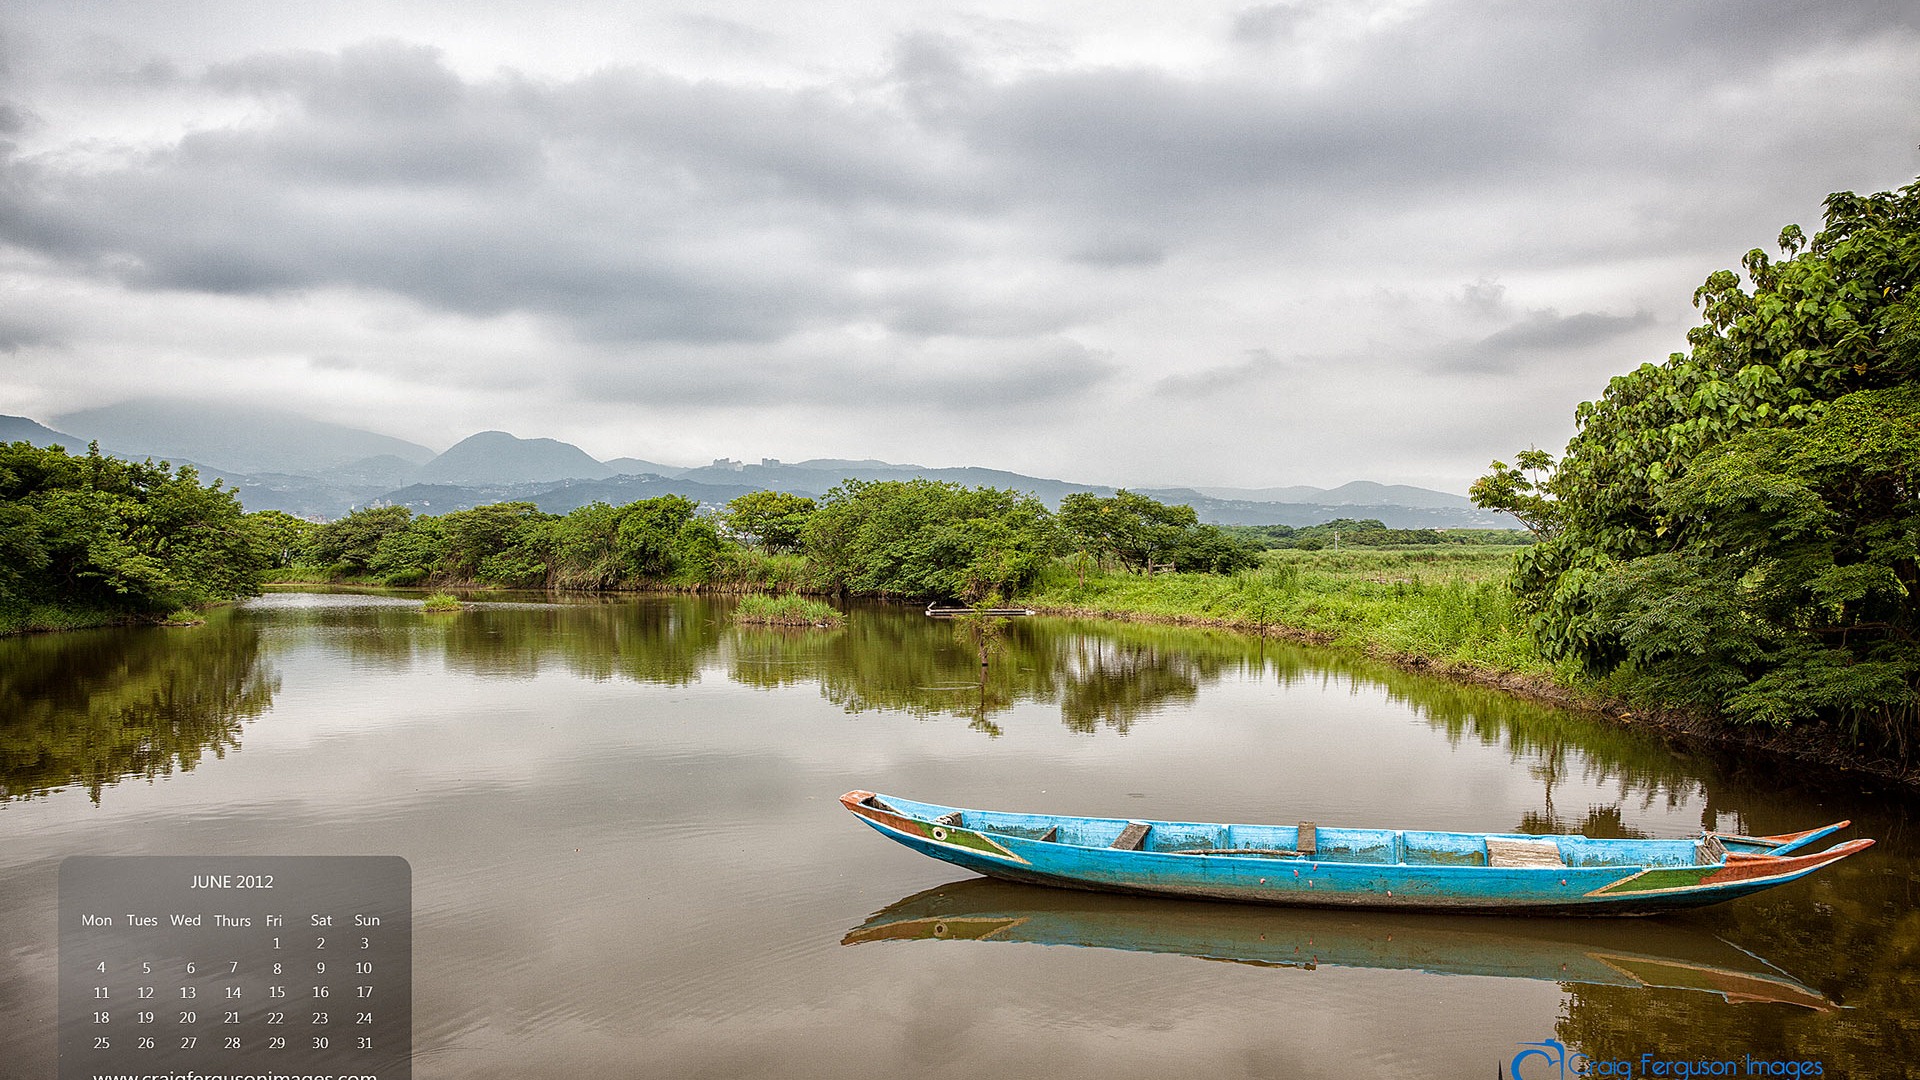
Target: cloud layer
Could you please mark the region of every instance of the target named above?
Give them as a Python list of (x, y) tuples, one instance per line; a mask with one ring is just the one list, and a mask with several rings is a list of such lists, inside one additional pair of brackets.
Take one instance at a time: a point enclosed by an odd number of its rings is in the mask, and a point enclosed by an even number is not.
[(435, 31), (429, 4), (358, 22), (270, 25), (209, 5), (185, 28), (26, 4), (0, 25), (0, 288), (0, 411), (46, 415), (142, 394), (294, 399), (321, 415), (440, 444), (484, 427), (573, 440), (604, 457), (882, 456), (1128, 483), (1335, 483), (1359, 477), (1461, 488), (1490, 457), (1565, 440), (1574, 406), (1614, 374), (1682, 346), (1692, 284), (1795, 220), (1812, 226), (1827, 191), (1898, 186), (1914, 174), (1920, 34), (1907, 4), (1545, 8), (1533, 4), (1305, 3), (1155, 12), (944, 4), (915, 12), (837, 4), (812, 22), (742, 2), (621, 24), (618, 9), (580, 5), (575, 31), (524, 43), (506, 12)]

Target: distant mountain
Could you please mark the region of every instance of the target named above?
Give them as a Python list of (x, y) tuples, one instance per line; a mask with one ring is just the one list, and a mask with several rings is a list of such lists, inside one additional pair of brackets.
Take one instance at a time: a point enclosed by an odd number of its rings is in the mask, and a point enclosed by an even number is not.
[(1067, 494), (1084, 491), (1111, 496), (1112, 488), (976, 467), (934, 468), (910, 464), (895, 464), (874, 460), (812, 459), (795, 463), (763, 464), (711, 465), (682, 471), (676, 479), (709, 484), (744, 485), (751, 490), (778, 490), (817, 497), (848, 479), (867, 481), (901, 481), (921, 478), (973, 487), (984, 486), (1028, 492), (1053, 507)]
[(611, 475), (654, 475), (666, 477), (678, 476), (687, 470), (683, 467), (671, 466), (636, 458), (622, 457), (603, 461)]
[(596, 479), (611, 475), (608, 467), (571, 444), (547, 438), (522, 439), (501, 431), (486, 431), (468, 437), (422, 466), (414, 477), (420, 484), (512, 484), (578, 478)]
[(26, 417), (7, 415), (0, 415), (0, 443), (24, 441), (40, 447), (59, 445), (71, 452), (84, 453), (88, 441), (56, 431)]
[(56, 424), (86, 440), (97, 439), (104, 450), (123, 457), (197, 461), (244, 473), (281, 473), (313, 475), (338, 466), (386, 454), (415, 465), (433, 458), (433, 450), (407, 441), (343, 425), (313, 420), (288, 411), (146, 398), (54, 417)]
[[(1114, 488), (977, 467), (937, 468), (867, 459), (812, 459), (789, 464), (764, 458), (757, 464), (727, 461), (689, 469), (631, 457), (599, 462), (573, 444), (546, 438), (523, 439), (501, 431), (480, 432), (439, 453), (401, 439), (279, 411), (148, 400), (72, 413), (56, 419), (64, 432), (23, 417), (0, 416), (0, 438), (81, 450), (96, 437), (106, 452), (136, 459), (149, 456), (197, 466), (204, 480), (221, 478), (238, 491), (248, 510), (277, 509), (309, 518), (332, 519), (367, 505), (406, 505), (421, 513), (439, 514), (492, 502), (523, 499), (558, 514), (598, 500), (616, 504), (675, 493), (713, 509), (748, 491), (776, 490), (817, 497), (848, 480), (901, 481), (916, 478), (1029, 492), (1051, 507), (1075, 491), (1110, 496)], [(1394, 528), (1515, 527), (1511, 517), (1479, 510), (1462, 496), (1409, 486), (1357, 481), (1334, 488), (1135, 488), (1153, 498), (1192, 505), (1202, 521), (1218, 524), (1317, 524), (1337, 518), (1375, 518)]]
[(1192, 489), (1199, 495), (1228, 501), (1336, 506), (1396, 506), (1465, 509), (1472, 507), (1471, 501), (1463, 496), (1405, 485), (1385, 485), (1369, 481), (1354, 481), (1332, 489), (1323, 489), (1306, 486), (1252, 489), (1211, 487)]
[(733, 499), (759, 489), (742, 485), (709, 485), (656, 476), (623, 475), (605, 479), (507, 485), (468, 486), (441, 484), (416, 484), (380, 495), (370, 505), (402, 505), (419, 513), (437, 515), (503, 501), (527, 501), (550, 513), (563, 514), (598, 501), (616, 505), (672, 494), (689, 498), (706, 510), (717, 510)]
[(322, 476), (340, 484), (362, 487), (392, 488), (408, 484), (421, 469), (418, 464), (390, 454), (375, 456), (344, 464), (327, 470)]
[(1187, 489), (1152, 489), (1139, 492), (1162, 501), (1191, 505), (1202, 522), (1225, 525), (1287, 525), (1296, 527), (1319, 524), (1338, 519), (1379, 520), (1387, 527), (1400, 529), (1517, 528), (1520, 524), (1509, 515), (1482, 510), (1468, 503), (1464, 507), (1444, 506), (1411, 506), (1403, 504), (1331, 504), (1322, 502), (1292, 503), (1215, 499)]

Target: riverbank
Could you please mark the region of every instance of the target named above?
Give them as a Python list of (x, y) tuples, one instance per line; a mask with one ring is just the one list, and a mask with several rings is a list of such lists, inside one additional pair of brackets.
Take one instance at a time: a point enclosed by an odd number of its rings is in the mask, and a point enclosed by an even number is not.
[[(1619, 724), (1656, 730), (1687, 743), (1812, 765), (1826, 772), (1920, 789), (1920, 767), (1856, 743), (1844, 732), (1806, 724), (1791, 728), (1737, 727), (1715, 716), (1647, 703), (1625, 675), (1597, 681), (1572, 665), (1555, 665), (1541, 656), (1515, 609), (1505, 580), (1511, 565), (1511, 550), (1453, 547), (1432, 549), (1268, 552), (1261, 568), (1230, 575), (1110, 573), (1058, 565), (1013, 601), (1045, 614), (1207, 627), (1348, 651), (1402, 668), (1587, 714)], [(784, 584), (745, 580), (692, 584), (650, 583), (644, 592), (730, 594), (821, 591), (796, 586), (812, 578), (802, 560), (783, 558)], [(375, 577), (335, 577), (309, 567), (269, 573), (271, 588), (314, 586), (393, 587)], [(435, 582), (433, 588), (492, 591), (480, 583)]]
[[(138, 625), (175, 626), (195, 625), (200, 622), (196, 609), (180, 609), (169, 614), (128, 612), (108, 609), (84, 609), (42, 604), (15, 611), (0, 612), (0, 637)], [(226, 602), (209, 604), (202, 607), (223, 606)]]
[(1570, 664), (1556, 665), (1542, 657), (1514, 608), (1506, 582), (1511, 552), (1405, 551), (1271, 552), (1266, 567), (1236, 575), (1056, 575), (1017, 599), (1037, 613), (1207, 627), (1350, 651), (1407, 670), (1498, 691), (1727, 752), (1754, 753), (1820, 768), (1838, 780), (1852, 777), (1920, 789), (1920, 766), (1860, 745), (1848, 733), (1812, 724), (1790, 727), (1734, 726), (1720, 717), (1648, 702), (1636, 693), (1630, 676), (1594, 679)]

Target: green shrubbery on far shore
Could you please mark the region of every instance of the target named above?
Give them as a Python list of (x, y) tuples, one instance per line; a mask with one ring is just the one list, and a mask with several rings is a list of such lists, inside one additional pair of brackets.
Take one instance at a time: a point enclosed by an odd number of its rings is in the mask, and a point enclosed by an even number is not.
[(1217, 623), (1257, 633), (1283, 633), (1381, 654), (1547, 675), (1554, 667), (1540, 656), (1506, 586), (1513, 559), (1510, 549), (1452, 546), (1420, 549), (1269, 552), (1260, 567), (1227, 575), (1195, 574), (1138, 575), (1096, 571), (1082, 575), (1063, 565), (1020, 597), (1022, 602), (1045, 609), (1089, 614)]
[(162, 621), (178, 611), (257, 593), (264, 559), (234, 492), (218, 482), (202, 486), (194, 469), (150, 462), (135, 463), (101, 455), (95, 448), (82, 455), (15, 442), (0, 444), (0, 632), (61, 629), (128, 621)]

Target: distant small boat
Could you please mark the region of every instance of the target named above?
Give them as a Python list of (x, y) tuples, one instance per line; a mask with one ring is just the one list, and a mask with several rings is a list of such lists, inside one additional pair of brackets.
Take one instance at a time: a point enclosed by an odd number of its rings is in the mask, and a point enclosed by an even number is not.
[(1034, 609), (1010, 607), (1000, 607), (983, 609), (967, 606), (940, 607), (937, 600), (929, 603), (924, 613), (931, 617), (957, 617), (973, 615), (983, 615), (993, 617), (1007, 617), (1030, 616), (1035, 614)]
[(1540, 914), (1638, 915), (1723, 902), (1782, 884), (1872, 846), (1873, 839), (1856, 839), (1810, 855), (1791, 854), (1851, 824), (1847, 821), (1798, 833), (1763, 837), (1707, 832), (1697, 839), (1598, 839), (1581, 836), (1461, 833), (1262, 825), (1232, 825), (1005, 813), (958, 808), (856, 790), (841, 796), (842, 805), (877, 831), (914, 850), (989, 876), (1028, 883), (1099, 891), (1293, 905)]
[(890, 905), (844, 935), (843, 945), (920, 940), (1019, 942), (1181, 955), (1256, 966), (1310, 970), (1323, 967), (1370, 968), (1592, 985), (1688, 990), (1714, 994), (1731, 1003), (1766, 1002), (1831, 1012), (1837, 1004), (1759, 956), (1684, 922), (1503, 918), (1499, 916), (1271, 908), (1098, 894), (970, 878), (923, 891)]

